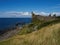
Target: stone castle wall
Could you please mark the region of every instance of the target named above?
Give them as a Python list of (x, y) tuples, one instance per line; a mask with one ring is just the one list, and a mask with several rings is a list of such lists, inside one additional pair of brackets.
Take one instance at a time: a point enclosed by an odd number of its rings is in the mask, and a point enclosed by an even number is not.
[(33, 20), (37, 19), (46, 21), (55, 20), (56, 18), (56, 16), (49, 16), (51, 15), (47, 16), (37, 15), (32, 12), (32, 20)]

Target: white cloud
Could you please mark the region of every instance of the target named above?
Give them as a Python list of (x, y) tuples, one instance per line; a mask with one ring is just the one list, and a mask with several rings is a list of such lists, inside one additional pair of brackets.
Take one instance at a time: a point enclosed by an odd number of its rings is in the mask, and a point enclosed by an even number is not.
[(58, 16), (60, 16), (60, 12), (53, 12), (52, 15), (55, 14)]
[(30, 15), (29, 12), (20, 12), (21, 15)]
[(44, 12), (40, 12), (40, 15), (49, 15), (49, 13)]
[(40, 13), (33, 12), (38, 15), (42, 15), (46, 16), (50, 14), (49, 13), (43, 12), (38, 12)]
[(5, 12), (5, 14), (17, 15), (32, 15), (28, 12)]
[[(37, 15), (42, 15), (47, 16), (51, 13), (41, 12), (39, 13), (33, 12)], [(52, 12), (51, 14), (53, 17), (53, 14), (57, 14), (55, 15), (60, 16), (60, 12)]]
[(6, 12), (0, 13), (1, 14), (0, 17), (31, 17), (31, 13), (29, 12), (22, 12), (10, 11), (11, 12)]
[[(0, 12), (0, 17), (21, 17), (19, 18), (24, 17), (31, 17), (32, 13), (31, 15), (31, 12), (21, 12), (11, 11), (9, 12)], [(48, 16), (50, 13), (42, 12), (36, 13), (38, 12), (34, 12), (35, 14), (40, 15)], [(50, 14), (54, 15), (52, 14), (60, 15), (60, 12), (53, 12)]]

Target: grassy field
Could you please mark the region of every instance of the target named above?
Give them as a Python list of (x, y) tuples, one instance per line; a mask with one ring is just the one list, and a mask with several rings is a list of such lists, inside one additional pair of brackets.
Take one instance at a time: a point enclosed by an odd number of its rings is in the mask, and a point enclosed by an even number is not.
[(15, 36), (11, 38), (0, 42), (0, 45), (60, 45), (60, 23), (55, 24), (46, 26), (45, 27), (40, 29), (37, 31), (31, 32), (33, 33), (25, 34), (21, 35), (17, 34)]
[[(60, 23), (60, 20), (55, 20), (51, 21), (40, 21), (36, 22), (38, 21), (35, 22), (35, 21), (29, 24), (24, 26), (21, 31), (20, 30), (18, 34), (21, 35), (30, 33), (41, 29), (42, 28), (46, 27), (46, 26), (50, 25), (50, 26), (57, 23)], [(40, 23), (39, 24), (39, 22), (40, 22)]]

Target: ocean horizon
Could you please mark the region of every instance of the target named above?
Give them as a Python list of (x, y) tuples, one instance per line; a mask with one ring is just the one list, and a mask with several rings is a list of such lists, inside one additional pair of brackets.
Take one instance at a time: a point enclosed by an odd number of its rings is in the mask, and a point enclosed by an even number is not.
[(15, 25), (17, 24), (15, 23), (19, 23), (22, 22), (26, 24), (27, 24), (31, 22), (31, 18), (0, 18), (0, 30), (7, 29), (5, 28), (11, 27)]

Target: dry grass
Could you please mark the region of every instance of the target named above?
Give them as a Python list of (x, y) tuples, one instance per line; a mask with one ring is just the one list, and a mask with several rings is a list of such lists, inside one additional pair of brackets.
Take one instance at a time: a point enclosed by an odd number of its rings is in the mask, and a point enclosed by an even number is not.
[(35, 31), (29, 34), (23, 35), (17, 35), (10, 39), (0, 42), (0, 45), (60, 45), (60, 35), (59, 37), (60, 31), (60, 23), (50, 26), (48, 26), (43, 28), (38, 31)]

